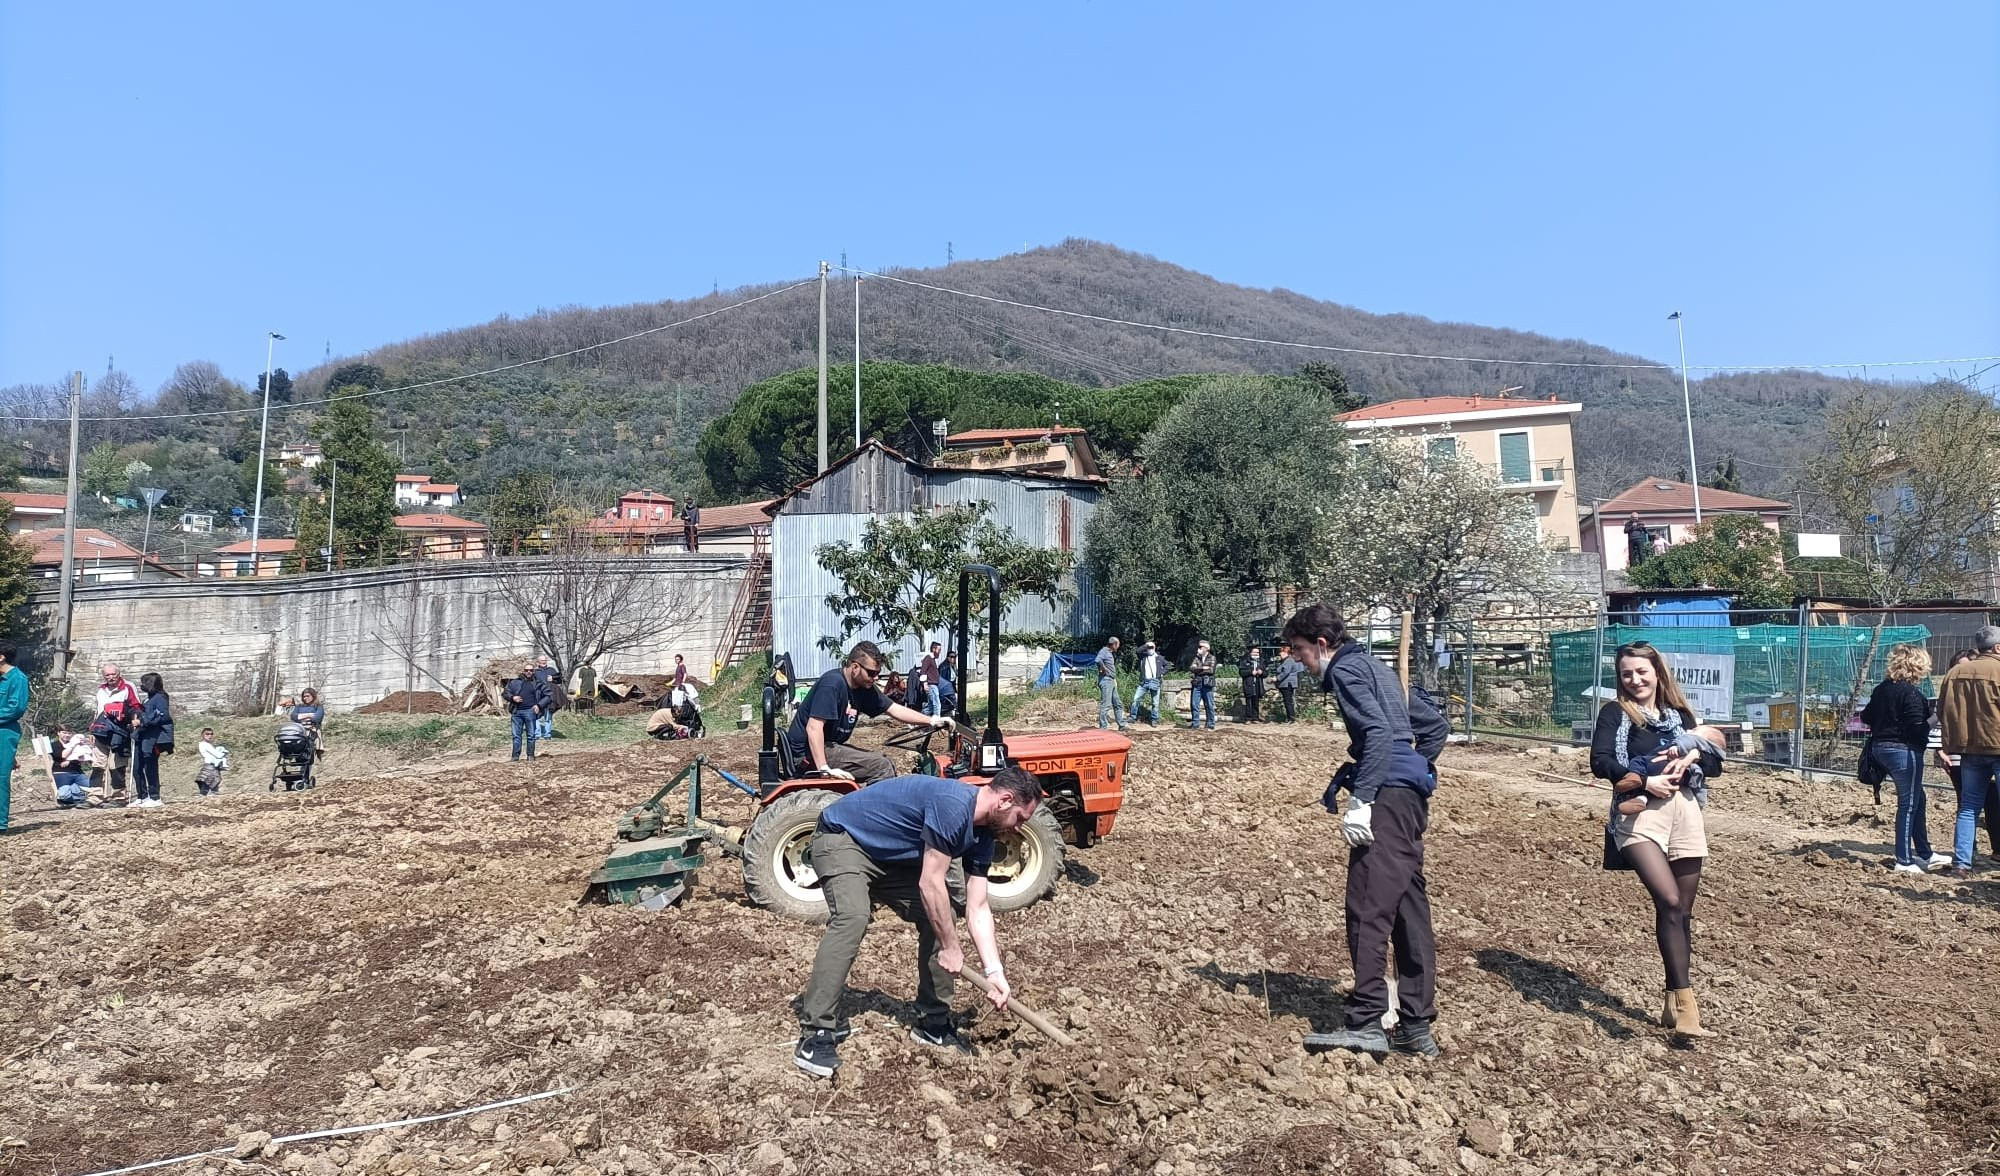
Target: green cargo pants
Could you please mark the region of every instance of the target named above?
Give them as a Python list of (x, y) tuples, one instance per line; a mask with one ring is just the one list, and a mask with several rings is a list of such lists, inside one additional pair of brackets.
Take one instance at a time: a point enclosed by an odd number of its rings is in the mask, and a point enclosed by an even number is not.
[[(921, 1024), (939, 1026), (949, 1022), (956, 979), (937, 964), (941, 941), (924, 914), (919, 893), (920, 866), (916, 863), (879, 863), (870, 858), (846, 833), (821, 830), (812, 838), (810, 855), (831, 915), (815, 957), (808, 985), (801, 999), (801, 1025), (807, 1031), (836, 1029), (841, 995), (872, 918), (874, 904), (883, 904), (918, 928), (919, 980), (916, 1005)], [(953, 864), (953, 889), (959, 889), (960, 866)], [(955, 926), (946, 932), (956, 937)]]

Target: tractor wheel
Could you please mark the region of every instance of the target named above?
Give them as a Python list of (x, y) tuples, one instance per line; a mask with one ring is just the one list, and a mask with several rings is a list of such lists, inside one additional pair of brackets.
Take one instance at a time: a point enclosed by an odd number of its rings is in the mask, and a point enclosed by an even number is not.
[(833, 791), (812, 790), (793, 793), (769, 805), (755, 817), (743, 841), (745, 890), (752, 901), (783, 915), (815, 924), (824, 923), (829, 917), (823, 893), (812, 885), (818, 880), (806, 854), (821, 812), (838, 797)]
[(996, 846), (996, 858), (989, 871), (989, 905), (995, 912), (1008, 912), (1028, 907), (1052, 891), (1063, 870), (1066, 850), (1061, 828), (1046, 805), (1042, 805), (1018, 832), (1001, 837)]

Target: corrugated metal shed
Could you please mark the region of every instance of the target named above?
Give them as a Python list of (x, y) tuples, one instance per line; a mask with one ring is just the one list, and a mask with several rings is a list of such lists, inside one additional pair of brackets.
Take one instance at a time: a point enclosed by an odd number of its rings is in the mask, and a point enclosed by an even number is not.
[[(839, 585), (820, 565), (816, 553), (823, 544), (858, 541), (870, 518), (978, 502), (991, 504), (991, 519), (1031, 545), (1076, 551), (1103, 489), (1096, 483), (957, 469), (927, 469), (878, 444), (873, 443), (780, 501), (772, 522), (773, 638), (777, 650), (790, 653), (800, 674), (813, 675), (835, 665), (837, 658), (818, 647), (820, 637), (840, 633), (839, 618), (824, 602)], [(1101, 606), (1087, 575), (1072, 572), (1069, 598), (1053, 608), (1036, 598), (1019, 601), (1007, 617), (1006, 628), (1016, 631), (1094, 632), (1100, 623)], [(906, 667), (921, 659), (922, 645), (912, 637), (893, 649), (881, 641), (895, 666)], [(864, 631), (854, 640), (878, 636)]]

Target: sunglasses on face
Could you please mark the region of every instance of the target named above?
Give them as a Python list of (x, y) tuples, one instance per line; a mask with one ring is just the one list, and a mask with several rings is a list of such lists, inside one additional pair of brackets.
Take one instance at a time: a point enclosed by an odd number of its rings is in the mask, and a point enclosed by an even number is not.
[(856, 667), (864, 674), (871, 679), (879, 678), (882, 671), (880, 665), (871, 667), (860, 663), (856, 663)]

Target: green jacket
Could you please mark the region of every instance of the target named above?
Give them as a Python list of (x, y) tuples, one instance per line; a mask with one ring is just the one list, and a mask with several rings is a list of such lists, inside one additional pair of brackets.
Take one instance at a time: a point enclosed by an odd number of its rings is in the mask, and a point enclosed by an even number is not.
[(4, 675), (0, 675), (0, 729), (10, 730), (18, 734), (20, 729), (20, 721), (27, 711), (30, 700), (30, 689), (28, 677), (18, 666), (10, 667)]

